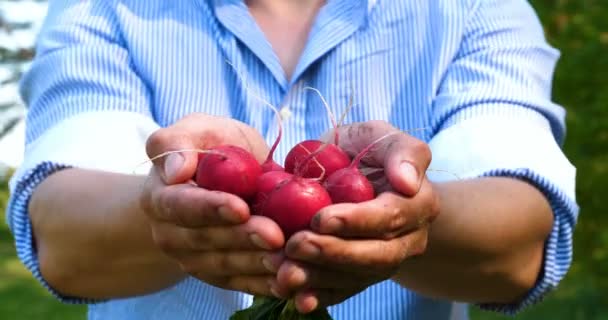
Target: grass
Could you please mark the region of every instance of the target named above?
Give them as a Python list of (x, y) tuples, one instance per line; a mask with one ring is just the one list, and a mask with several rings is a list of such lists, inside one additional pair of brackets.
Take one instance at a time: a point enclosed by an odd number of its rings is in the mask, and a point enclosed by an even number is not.
[[(577, 195), (581, 210), (579, 221), (575, 234), (574, 262), (568, 274), (557, 290), (549, 295), (544, 302), (529, 309), (514, 318), (519, 320), (544, 319), (591, 320), (608, 319), (608, 226), (608, 217), (605, 213), (605, 199), (602, 195), (603, 190), (608, 190), (608, 3), (604, 0), (535, 0), (530, 1), (538, 11), (545, 26), (548, 40), (563, 53), (556, 72), (554, 88), (554, 99), (568, 109), (568, 129), (565, 151), (578, 170)], [(0, 225), (0, 319), (18, 320), (23, 319), (55, 319), (68, 320), (85, 318), (86, 308), (82, 306), (62, 305), (53, 298), (34, 280), (15, 257), (11, 237), (1, 217)], [(506, 317), (472, 308), (472, 320), (498, 320)], [(0, 211), (3, 212), (7, 193), (6, 186), (0, 183)]]

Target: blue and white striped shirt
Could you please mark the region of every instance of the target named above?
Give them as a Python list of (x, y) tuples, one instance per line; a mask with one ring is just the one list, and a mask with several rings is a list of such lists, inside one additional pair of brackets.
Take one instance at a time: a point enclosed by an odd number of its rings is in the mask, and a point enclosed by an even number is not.
[[(575, 170), (560, 149), (565, 134), (564, 109), (551, 101), (551, 79), (559, 53), (544, 40), (542, 28), (531, 6), (525, 0), (492, 0), (378, 1), (329, 0), (318, 15), (292, 78), (287, 79), (271, 46), (250, 15), (242, 0), (105, 0), (52, 1), (37, 44), (37, 57), (21, 82), (21, 93), (29, 109), (27, 119), (27, 143), (24, 163), (12, 179), (7, 219), (15, 238), (18, 255), (36, 278), (59, 299), (66, 302), (89, 303), (86, 299), (62, 296), (46, 283), (39, 270), (27, 208), (32, 191), (48, 175), (69, 166), (128, 173), (145, 157), (144, 141), (156, 128), (168, 126), (192, 111), (232, 117), (258, 129), (271, 144), (278, 133), (273, 113), (248, 94), (227, 60), (243, 73), (251, 90), (290, 113), (284, 124), (284, 137), (275, 157), (281, 161), (291, 146), (304, 139), (315, 138), (330, 128), (330, 123), (318, 97), (302, 88), (309, 86), (320, 89), (337, 115), (344, 111), (353, 87), (355, 105), (345, 121), (385, 120), (402, 129), (430, 128), (411, 133), (430, 144), (433, 155), (432, 168), (456, 173), (459, 177), (508, 176), (528, 181), (542, 190), (551, 202), (556, 222), (547, 240), (543, 267), (535, 287), (521, 300), (506, 304), (486, 304), (481, 307), (512, 314), (542, 299), (564, 276), (572, 260), (572, 234), (579, 210), (574, 194)], [(172, 287), (150, 295), (90, 303), (89, 319), (223, 319), (252, 302), (250, 296), (213, 287), (190, 278)], [(466, 305), (424, 297), (388, 281), (373, 286), (329, 310), (336, 319), (466, 319)], [(450, 180), (454, 177), (429, 170), (428, 175), (434, 181)]]

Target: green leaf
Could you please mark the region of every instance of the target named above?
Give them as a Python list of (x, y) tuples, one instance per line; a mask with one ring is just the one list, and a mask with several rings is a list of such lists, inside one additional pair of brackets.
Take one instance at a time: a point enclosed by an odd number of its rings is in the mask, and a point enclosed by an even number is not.
[(235, 312), (230, 318), (230, 320), (264, 320), (271, 319), (271, 315), (274, 314), (276, 309), (281, 310), (286, 301), (278, 299), (266, 297), (261, 297), (255, 296), (253, 302), (251, 306), (245, 309)]
[(283, 300), (270, 297), (255, 296), (252, 305), (245, 309), (235, 312), (230, 318), (230, 320), (333, 320), (326, 309), (320, 309), (308, 314), (301, 314), (296, 310), (294, 300)]
[(293, 300), (289, 300), (286, 304), (278, 320), (333, 320), (326, 308), (319, 309), (307, 314), (302, 314), (298, 312), (295, 306), (295, 302)]

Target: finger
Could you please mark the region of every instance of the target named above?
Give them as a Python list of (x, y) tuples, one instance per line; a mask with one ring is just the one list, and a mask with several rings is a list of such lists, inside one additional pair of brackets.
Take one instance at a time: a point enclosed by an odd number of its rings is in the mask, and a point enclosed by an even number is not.
[(198, 254), (180, 257), (178, 261), (181, 268), (184, 272), (197, 277), (226, 277), (256, 275), (272, 275), (276, 274), (277, 270), (274, 264), (276, 264), (277, 255), (266, 251), (232, 251), (228, 252), (220, 251), (213, 251), (202, 254)]
[[(222, 144), (231, 144), (245, 149), (251, 152), (261, 164), (268, 154), (269, 148), (264, 139), (255, 129), (242, 122), (227, 117), (215, 116), (198, 113), (193, 113), (181, 119), (170, 127), (157, 130), (147, 139), (146, 150), (149, 158), (155, 158), (154, 163), (156, 167), (160, 168), (160, 174), (166, 184), (184, 183), (194, 176), (200, 151)], [(165, 154), (183, 149), (183, 152)]]
[(420, 254), (426, 249), (427, 241), (427, 228), (423, 228), (398, 238), (390, 240), (348, 240), (326, 235), (322, 235), (307, 231), (298, 233), (290, 238), (285, 247), (285, 253), (288, 258), (336, 270), (346, 269), (352, 272), (362, 274), (375, 274), (381, 276), (392, 275), (397, 271), (401, 263), (408, 257)]
[(376, 277), (356, 275), (356, 280), (352, 273), (341, 270), (327, 269), (322, 266), (307, 264), (291, 260), (286, 260), (280, 266), (277, 273), (277, 284), (280, 292), (292, 292), (308, 288), (323, 289), (342, 289), (347, 288), (360, 287), (363, 283), (370, 284), (378, 282), (383, 279)]
[(277, 250), (283, 247), (285, 239), (280, 227), (273, 220), (260, 216), (252, 216), (250, 220), (243, 224), (232, 226), (219, 226), (200, 228), (187, 228), (177, 227), (169, 223), (156, 224), (153, 230), (155, 242), (166, 251), (171, 252), (180, 252), (185, 253), (220, 250)]
[(410, 197), (418, 192), (423, 175), (431, 161), (431, 152), (427, 144), (404, 132), (399, 134), (392, 135), (378, 142), (375, 141), (389, 133), (399, 130), (384, 121), (368, 121), (343, 126), (339, 128), (340, 140), (340, 147), (353, 156), (375, 142), (376, 144), (363, 159), (367, 165), (384, 168), (387, 177), (391, 185), (398, 191)]
[(153, 212), (155, 220), (172, 223), (183, 227), (192, 228), (197, 228), (206, 226), (223, 225), (231, 225), (243, 223), (248, 219), (250, 214), (248, 205), (239, 197), (231, 194), (217, 191), (211, 191), (188, 184), (180, 184), (154, 189), (152, 196), (152, 201), (156, 210)]
[(313, 218), (311, 226), (314, 231), (324, 234), (330, 234), (345, 238), (376, 238), (389, 239), (394, 238), (419, 227), (426, 221), (428, 213), (425, 206), (420, 206), (421, 199), (415, 198), (405, 198), (393, 192), (386, 192), (381, 194), (375, 199), (355, 204), (347, 203), (332, 205), (324, 208)]
[(252, 295), (267, 296), (271, 296), (273, 295), (270, 289), (270, 282), (275, 278), (272, 276), (249, 276), (244, 275), (240, 276), (219, 278), (214, 278), (210, 279), (206, 278), (199, 278), (203, 281), (213, 286), (225, 289), (243, 292)]
[[(172, 127), (168, 128), (162, 128), (154, 132), (148, 139), (146, 145), (146, 151), (149, 158), (152, 159), (156, 169), (165, 184), (171, 184), (184, 183), (191, 179), (195, 174), (198, 161), (198, 153), (192, 150), (198, 149), (188, 131), (177, 127)], [(182, 152), (168, 154), (166, 157), (162, 155), (168, 152), (177, 151), (179, 150), (191, 150)]]

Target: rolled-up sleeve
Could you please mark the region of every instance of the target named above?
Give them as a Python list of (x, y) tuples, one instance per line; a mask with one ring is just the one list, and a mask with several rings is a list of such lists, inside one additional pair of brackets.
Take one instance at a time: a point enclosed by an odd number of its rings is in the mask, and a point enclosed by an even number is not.
[(433, 159), (429, 173), (430, 180), (440, 181), (488, 176), (505, 176), (524, 180), (537, 187), (549, 201), (554, 213), (554, 224), (545, 246), (543, 265), (536, 284), (523, 299), (507, 304), (480, 304), (481, 308), (514, 314), (541, 300), (558, 285), (569, 269), (572, 258), (572, 236), (579, 210), (575, 196), (575, 169), (561, 149), (565, 134), (565, 109), (551, 101), (552, 76), (560, 53), (546, 42), (541, 25), (532, 7), (525, 0), (484, 0), (474, 1), (470, 9), (471, 14), (459, 51), (444, 76), (434, 103), (434, 136), (430, 142)]
[(7, 222), (14, 236), (18, 256), (35, 277), (53, 294), (62, 301), (73, 303), (87, 303), (91, 300), (63, 296), (50, 287), (40, 272), (28, 210), (28, 204), (34, 190), (46, 177), (60, 170), (75, 167), (125, 173), (132, 173), (146, 156), (144, 147), (147, 137), (158, 128), (151, 115), (151, 95), (144, 81), (138, 76), (120, 34), (119, 26), (114, 15), (111, 1), (71, 1), (50, 1), (46, 18), (38, 37), (35, 58), (30, 68), (23, 77), (20, 85), (21, 95), (28, 108), (26, 123), (26, 143), (24, 160), (10, 181), (11, 193), (7, 210)]

